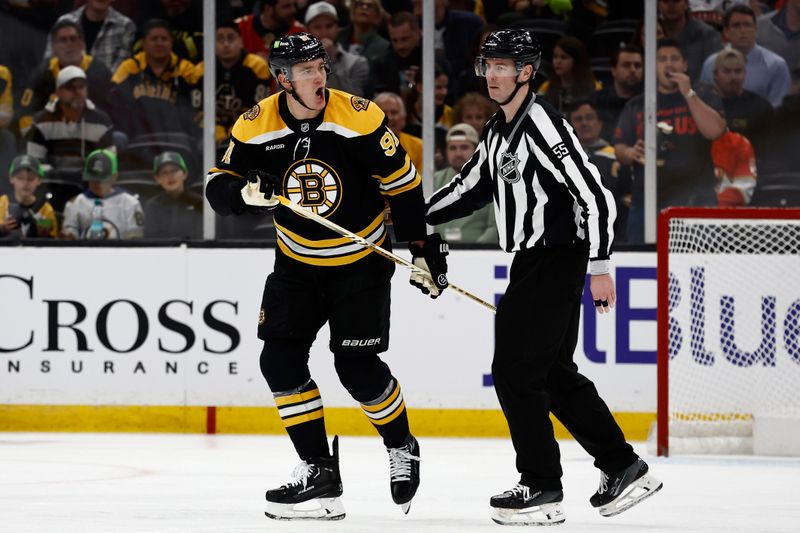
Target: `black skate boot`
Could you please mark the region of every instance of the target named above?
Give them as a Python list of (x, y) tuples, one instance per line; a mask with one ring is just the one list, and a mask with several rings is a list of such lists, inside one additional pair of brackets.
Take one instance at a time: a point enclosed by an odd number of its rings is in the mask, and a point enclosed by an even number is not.
[(642, 459), (637, 459), (633, 464), (621, 471), (609, 475), (601, 471), (601, 478), (599, 487), (596, 493), (590, 498), (590, 502), (593, 507), (598, 508), (601, 516), (614, 516), (626, 510), (659, 491), (663, 485), (661, 481), (648, 474), (649, 467)]
[(519, 483), (511, 489), (490, 498), (490, 506), (495, 509), (491, 519), (495, 522), (502, 525), (533, 525), (538, 526), (562, 524), (565, 520), (565, 516), (561, 507), (561, 503), (563, 499), (563, 490), (538, 490)]
[[(343, 492), (339, 468), (338, 445), (338, 435), (333, 440), (333, 457), (312, 458), (299, 464), (293, 472), (294, 480), (278, 488), (266, 492), (267, 507), (266, 516), (278, 520), (339, 520), (345, 518), (345, 512), (339, 498)], [(306, 505), (298, 505), (306, 502), (311, 502)]]
[(418, 441), (410, 434), (404, 445), (398, 448), (387, 448), (390, 461), (390, 482), (392, 498), (395, 503), (400, 505), (404, 513), (408, 514), (412, 500), (420, 483), (419, 472), (420, 454)]

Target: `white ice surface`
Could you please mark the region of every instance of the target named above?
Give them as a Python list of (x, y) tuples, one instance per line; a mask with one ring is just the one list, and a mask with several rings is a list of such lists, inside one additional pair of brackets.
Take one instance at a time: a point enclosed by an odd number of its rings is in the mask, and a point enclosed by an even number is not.
[[(422, 483), (407, 517), (391, 501), (388, 488), (388, 458), (378, 438), (342, 437), (340, 444), (346, 518), (340, 522), (276, 522), (264, 517), (264, 490), (286, 482), (297, 460), (287, 437), (113, 434), (0, 433), (0, 532), (230, 532), (247, 531), (280, 532), (468, 532), (509, 530), (490, 522), (489, 496), (512, 486), (517, 480), (510, 441), (498, 439), (454, 439), (420, 438), (422, 458)], [(647, 501), (617, 517), (601, 518), (588, 502), (599, 477), (589, 458), (574, 441), (561, 442), (564, 473), (566, 523), (554, 531), (603, 533), (718, 532), (800, 532), (800, 460), (741, 457), (684, 457), (661, 459), (645, 456), (653, 474), (665, 482), (662, 491)], [(645, 454), (643, 446), (636, 444), (637, 453)]]

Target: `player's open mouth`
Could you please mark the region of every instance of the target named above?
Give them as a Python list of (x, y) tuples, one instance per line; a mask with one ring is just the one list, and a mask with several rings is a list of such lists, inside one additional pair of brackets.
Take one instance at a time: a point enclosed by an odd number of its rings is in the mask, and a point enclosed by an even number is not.
[(324, 88), (322, 87), (318, 88), (315, 94), (316, 94), (317, 98), (322, 99), (324, 99)]

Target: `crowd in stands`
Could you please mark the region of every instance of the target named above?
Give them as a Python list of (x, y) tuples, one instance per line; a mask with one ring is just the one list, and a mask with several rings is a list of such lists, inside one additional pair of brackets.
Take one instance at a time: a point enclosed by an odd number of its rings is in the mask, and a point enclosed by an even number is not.
[[(202, 115), (204, 64), (202, 0), (40, 0), (0, 3), (0, 168), (9, 172), (0, 181), (0, 237), (197, 239), (202, 237)], [(800, 205), (800, 6), (800, 0), (657, 0), (657, 107), (657, 206)], [(475, 76), (473, 62), (481, 43), (492, 30), (507, 27), (529, 29), (543, 45), (542, 66), (533, 81), (538, 96), (562, 113), (618, 202), (617, 242), (644, 242), (644, 59), (643, 2), (604, 2), (589, 0), (434, 0), (435, 41), (435, 174), (427, 177), (438, 188), (459, 172), (481, 140), (485, 123), (499, 107), (487, 97), (485, 80)], [(422, 169), (422, 97), (422, 0), (218, 0), (215, 42), (217, 158), (223, 154), (232, 125), (242, 113), (277, 90), (267, 64), (271, 42), (283, 35), (307, 30), (322, 41), (332, 61), (328, 87), (372, 99), (385, 113), (390, 126), (416, 166)], [(497, 242), (491, 206), (456, 224), (438, 228), (450, 242), (481, 243)], [(217, 218), (217, 238), (273, 238), (270, 216)]]

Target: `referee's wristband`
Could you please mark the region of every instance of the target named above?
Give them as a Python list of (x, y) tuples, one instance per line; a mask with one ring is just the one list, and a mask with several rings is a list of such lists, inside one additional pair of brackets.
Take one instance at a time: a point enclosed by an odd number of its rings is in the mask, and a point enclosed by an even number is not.
[(591, 275), (603, 275), (609, 273), (610, 265), (610, 260), (606, 259), (607, 260), (594, 260), (590, 261), (590, 271)]

